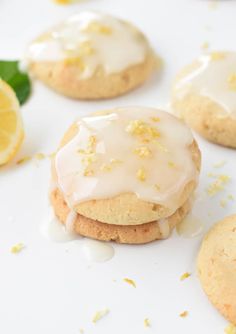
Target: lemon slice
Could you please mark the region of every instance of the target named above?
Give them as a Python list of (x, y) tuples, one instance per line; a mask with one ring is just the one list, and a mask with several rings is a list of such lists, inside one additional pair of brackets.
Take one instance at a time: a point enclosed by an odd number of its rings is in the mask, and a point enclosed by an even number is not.
[(14, 157), (18, 150), (23, 140), (24, 136), (23, 126), (21, 116), (19, 110), (19, 103), (14, 91), (12, 89), (7, 83), (0, 79), (0, 166), (6, 163)]

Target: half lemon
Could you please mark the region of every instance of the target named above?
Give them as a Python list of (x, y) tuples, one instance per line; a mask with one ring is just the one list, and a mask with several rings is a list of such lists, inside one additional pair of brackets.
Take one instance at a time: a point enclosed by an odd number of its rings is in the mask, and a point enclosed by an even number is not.
[(15, 156), (17, 152), (20, 147), (24, 137), (24, 133), (22, 120), (19, 109), (20, 109), (19, 103), (15, 93), (11, 87), (7, 83), (0, 79), (0, 165), (6, 164), (8, 162)]

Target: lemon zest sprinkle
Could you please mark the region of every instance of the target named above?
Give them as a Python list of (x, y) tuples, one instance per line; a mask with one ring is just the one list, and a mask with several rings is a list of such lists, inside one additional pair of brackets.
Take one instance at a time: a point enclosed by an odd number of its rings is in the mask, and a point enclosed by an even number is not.
[(135, 151), (132, 151), (140, 157), (143, 158), (150, 157), (151, 155), (151, 151), (148, 147), (144, 146), (140, 146), (142, 147), (139, 147), (133, 150)]
[(144, 169), (145, 168), (141, 168), (137, 171), (136, 175), (137, 179), (143, 182), (146, 180), (146, 173)]
[(66, 5), (72, 3), (72, 0), (52, 0), (57, 4), (62, 5)]
[(103, 25), (97, 22), (91, 22), (87, 27), (83, 29), (83, 32), (94, 33), (98, 33), (104, 35), (110, 35), (112, 34), (112, 30), (109, 26)]
[(122, 279), (125, 280), (123, 281), (134, 287), (135, 288), (136, 288), (136, 284), (134, 280), (127, 278)]
[(151, 327), (151, 324), (149, 319), (147, 318), (145, 318), (144, 321), (144, 326), (147, 327)]
[(172, 161), (168, 161), (168, 166), (171, 168), (175, 168), (176, 166), (174, 162)]
[(107, 315), (108, 315), (109, 311), (110, 313), (109, 309), (105, 308), (107, 309), (101, 310), (96, 312), (92, 320), (93, 323), (95, 323), (100, 320)]
[(156, 128), (141, 120), (133, 120), (131, 121), (130, 121), (125, 130), (126, 130), (126, 132), (130, 134), (138, 137), (144, 142), (149, 142), (156, 139), (160, 137), (160, 133), (159, 132)]
[(236, 334), (236, 326), (232, 325), (234, 324), (229, 324), (225, 329), (225, 333), (228, 334)]
[(42, 160), (46, 158), (46, 155), (43, 153), (37, 153), (36, 155), (35, 153), (35, 157), (34, 155), (35, 159), (40, 160)]
[(16, 164), (19, 165), (27, 162), (31, 160), (33, 158), (30, 156), (26, 156), (22, 158), (17, 161)]
[(226, 55), (225, 53), (221, 52), (211, 52), (210, 56), (212, 61), (217, 61), (225, 59)]
[(228, 183), (230, 180), (231, 178), (227, 175), (223, 175), (223, 174), (221, 175), (214, 175), (212, 176), (216, 178), (216, 180), (208, 186), (206, 190), (209, 196), (213, 196), (219, 192), (223, 190), (224, 190), (224, 185)]
[(25, 247), (23, 243), (18, 243), (14, 245), (13, 245), (10, 250), (12, 252), (10, 253), (16, 254), (21, 252)]
[(224, 208), (227, 206), (227, 201), (223, 199), (221, 200), (220, 201), (220, 205), (223, 209)]
[(228, 86), (230, 90), (235, 91), (236, 91), (236, 73), (231, 74), (228, 78)]
[(209, 49), (209, 42), (206, 41), (201, 45), (201, 49), (205, 50)]
[(83, 175), (86, 177), (90, 177), (94, 175), (94, 170), (87, 168), (85, 168)]
[(154, 185), (154, 186), (157, 191), (160, 191), (160, 186), (157, 184)]
[(81, 71), (84, 71), (85, 69), (85, 65), (82, 59), (80, 58), (82, 57), (67, 57), (69, 58), (64, 59), (64, 63), (65, 65), (74, 66), (78, 67)]
[(182, 281), (190, 277), (191, 275), (191, 273), (187, 272), (185, 272), (185, 273), (181, 275), (180, 280)]
[(188, 316), (188, 311), (183, 311), (183, 312), (178, 315), (183, 318)]
[(151, 117), (150, 119), (154, 122), (160, 122), (160, 118), (158, 117)]

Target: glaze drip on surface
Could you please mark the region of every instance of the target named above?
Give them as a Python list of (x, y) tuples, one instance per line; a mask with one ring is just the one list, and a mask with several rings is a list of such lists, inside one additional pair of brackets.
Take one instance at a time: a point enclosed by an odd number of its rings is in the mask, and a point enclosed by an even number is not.
[(138, 31), (135, 27), (128, 23), (108, 15), (88, 11), (76, 14), (70, 17), (64, 22), (42, 35), (29, 46), (26, 56), (27, 62), (47, 62), (64, 61), (65, 65), (73, 65), (81, 70), (81, 78), (90, 78), (100, 65), (107, 74), (119, 72), (131, 66), (144, 62), (150, 49), (148, 42), (141, 32)]
[(198, 59), (193, 69), (179, 79), (174, 86), (174, 95), (176, 99), (181, 99), (190, 94), (196, 94), (201, 96), (205, 96), (218, 103), (226, 112), (225, 116), (232, 115), (230, 116), (236, 117), (236, 52), (213, 52), (212, 53), (203, 55)]
[(180, 207), (179, 197), (188, 183), (197, 179), (198, 173), (193, 161), (189, 147), (193, 142), (193, 137), (189, 129), (180, 121), (173, 116), (160, 110), (148, 108), (129, 107), (116, 109), (105, 115), (86, 117), (77, 122), (78, 132), (73, 139), (58, 151), (55, 157), (55, 167), (58, 187), (62, 192), (67, 203), (70, 208), (75, 208), (77, 204), (90, 200), (111, 198), (123, 193), (135, 193), (140, 199), (168, 207), (173, 213)]
[(114, 250), (113, 246), (109, 243), (86, 238), (83, 242), (82, 246), (82, 250), (84, 254), (85, 258), (92, 262), (103, 262), (108, 261), (113, 258), (114, 254)]

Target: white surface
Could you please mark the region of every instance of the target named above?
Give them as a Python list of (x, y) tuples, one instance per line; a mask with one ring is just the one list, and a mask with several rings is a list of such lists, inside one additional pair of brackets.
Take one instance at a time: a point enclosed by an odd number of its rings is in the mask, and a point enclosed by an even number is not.
[[(77, 334), (80, 328), (84, 328), (86, 333), (106, 334), (131, 333), (140, 334), (148, 332), (165, 334), (174, 333), (191, 334), (208, 333), (221, 334), (227, 323), (211, 306), (201, 289), (195, 271), (195, 261), (201, 238), (185, 239), (174, 234), (169, 240), (142, 246), (114, 245), (115, 255), (111, 261), (90, 265), (80, 251), (79, 241), (72, 241), (68, 243), (53, 243), (46, 239), (40, 231), (43, 219), (48, 213), (49, 160), (38, 161), (34, 161), (18, 166), (14, 162), (0, 170), (0, 209), (1, 215), (0, 240), (0, 333), (9, 334)], [(236, 1), (221, 1), (215, 9), (210, 9), (206, 0), (118, 0), (89, 0), (77, 5), (65, 7), (56, 6), (49, 0), (0, 0), (0, 58), (19, 58), (29, 41), (47, 27), (79, 9), (100, 9), (129, 19), (138, 25), (150, 38), (155, 49), (166, 60), (163, 74), (153, 78), (143, 87), (123, 97), (111, 100), (98, 102), (82, 102), (70, 100), (55, 94), (39, 83), (34, 83), (34, 91), (30, 100), (22, 109), (26, 133), (26, 138), (23, 146), (15, 161), (24, 156), (40, 152), (49, 153), (54, 151), (62, 135), (72, 121), (77, 117), (93, 110), (125, 105), (142, 105), (154, 107), (168, 102), (171, 81), (177, 70), (199, 54), (201, 44), (207, 40), (212, 48), (233, 49), (235, 42), (236, 23), (235, 19)], [(197, 137), (203, 154), (203, 165), (198, 193), (201, 194), (195, 206), (195, 214), (205, 225), (205, 231), (217, 220), (236, 211), (236, 202), (228, 201), (226, 208), (221, 208), (218, 202), (229, 194), (235, 194), (236, 179), (235, 175), (236, 157), (235, 151), (215, 146)], [(204, 191), (211, 180), (206, 174), (211, 171), (230, 174), (232, 179), (223, 192), (210, 199)], [(109, 307), (110, 313), (96, 324), (91, 323), (95, 312)], [(10, 253), (11, 245), (22, 241), (27, 247), (19, 254), (15, 255)], [(186, 270), (194, 274), (188, 279), (180, 283), (179, 278)], [(125, 276), (136, 281), (137, 289), (122, 281)], [(217, 169), (213, 168), (213, 163), (223, 160), (228, 161), (224, 167)], [(147, 317), (151, 320), (152, 328), (145, 328), (142, 321)], [(188, 309), (189, 314), (188, 318), (180, 318), (179, 313)]]

